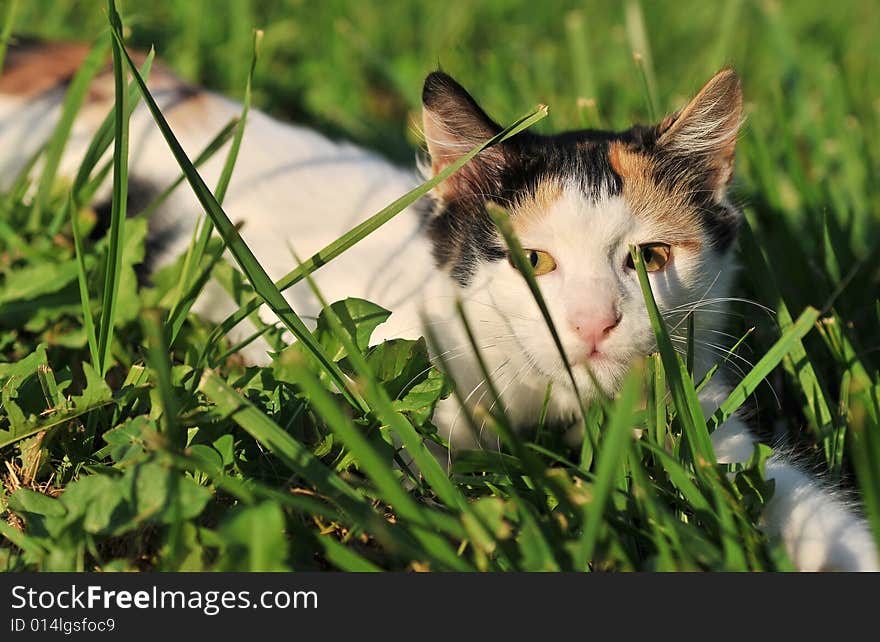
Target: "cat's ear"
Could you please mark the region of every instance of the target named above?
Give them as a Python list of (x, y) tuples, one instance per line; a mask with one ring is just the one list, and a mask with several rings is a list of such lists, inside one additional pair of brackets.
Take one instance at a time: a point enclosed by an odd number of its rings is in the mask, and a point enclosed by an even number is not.
[(698, 184), (701, 189), (709, 191), (719, 200), (723, 197), (733, 173), (736, 140), (742, 121), (742, 93), (739, 77), (732, 69), (726, 68), (717, 73), (682, 110), (664, 119), (658, 126), (658, 135), (655, 148), (678, 175)]
[[(437, 71), (427, 75), (422, 92), (423, 114), (423, 129), (430, 158), (432, 175), (436, 175), (480, 144), (499, 133), (501, 129), (482, 109), (464, 88), (447, 74)], [(505, 162), (505, 153), (501, 146), (497, 145), (483, 151), (435, 189), (443, 200), (453, 200), (469, 195), (489, 191), (498, 178), (499, 173)]]

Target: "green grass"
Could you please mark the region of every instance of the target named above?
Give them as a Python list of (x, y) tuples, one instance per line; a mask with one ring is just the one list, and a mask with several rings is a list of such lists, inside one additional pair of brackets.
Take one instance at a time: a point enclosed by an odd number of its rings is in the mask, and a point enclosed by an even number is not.
[[(762, 478), (763, 447), (746, 466), (715, 465), (707, 437), (715, 425), (746, 403), (758, 424), (799, 436), (821, 470), (859, 492), (875, 533), (880, 533), (880, 270), (880, 197), (872, 180), (880, 173), (880, 79), (874, 70), (880, 9), (870, 2), (792, 4), (731, 0), (720, 3), (560, 3), (548, 9), (524, 2), (371, 3), (336, 1), (296, 4), (241, 0), (207, 11), (207, 1), (123, 4), (126, 45), (155, 50), (182, 74), (268, 111), (368, 145), (401, 162), (412, 163), (421, 81), (438, 63), (463, 82), (501, 123), (547, 131), (584, 126), (622, 127), (674, 109), (725, 63), (741, 72), (749, 115), (739, 146), (734, 196), (748, 214), (737, 254), (743, 266), (736, 294), (769, 305), (774, 315), (736, 303), (719, 359), (743, 368), (744, 380), (712, 416), (702, 415), (688, 361), (672, 351), (637, 255), (635, 259), (661, 351), (632, 372), (617, 398), (584, 407), (584, 445), (572, 447), (538, 415), (535, 431), (515, 432), (499, 403), (464, 421), (496, 431), (504, 451), (460, 453), (449, 475), (426, 448), (444, 448), (430, 417), (439, 398), (460, 393), (427, 359), (431, 338), (373, 344), (369, 338), (389, 312), (354, 298), (325, 307), (314, 332), (307, 329), (280, 293), (333, 260), (430, 189), (426, 183), (272, 283), (223, 212), (222, 203), (248, 107), (198, 159), (187, 159), (139, 81), (150, 63), (126, 86), (133, 65), (110, 34), (109, 13), (90, 3), (48, 1), (5, 5), (3, 32), (91, 40), (114, 51), (117, 101), (74, 178), (56, 174), (90, 67), (71, 86), (64, 118), (43, 153), (39, 171), (17, 177), (0, 200), (0, 507), (0, 570), (237, 570), (296, 569), (568, 570), (787, 569), (782, 549), (755, 526), (772, 489)], [(151, 287), (138, 287), (133, 268), (143, 257), (146, 222), (115, 207), (107, 236), (90, 241), (95, 219), (88, 200), (98, 180), (113, 172), (115, 194), (125, 191), (126, 115), (143, 99), (209, 217), (184, 257), (156, 274)], [(225, 333), (266, 301), (301, 341), (281, 346), (277, 327), (262, 329), (281, 351), (270, 368), (238, 366)], [(237, 314), (214, 326), (187, 313), (193, 299), (210, 278), (239, 281)], [(195, 168), (231, 138), (223, 180), (212, 192)], [(535, 282), (501, 213), (495, 219), (530, 285)], [(98, 158), (114, 143), (113, 166), (98, 167)]]

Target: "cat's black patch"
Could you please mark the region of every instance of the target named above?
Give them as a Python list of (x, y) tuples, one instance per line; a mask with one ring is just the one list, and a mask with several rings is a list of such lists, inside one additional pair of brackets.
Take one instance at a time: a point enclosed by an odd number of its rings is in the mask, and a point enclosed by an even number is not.
[(723, 253), (728, 251), (736, 238), (741, 219), (737, 210), (730, 204), (717, 202), (713, 200), (700, 209), (704, 229), (711, 240), (713, 246), (718, 252)]

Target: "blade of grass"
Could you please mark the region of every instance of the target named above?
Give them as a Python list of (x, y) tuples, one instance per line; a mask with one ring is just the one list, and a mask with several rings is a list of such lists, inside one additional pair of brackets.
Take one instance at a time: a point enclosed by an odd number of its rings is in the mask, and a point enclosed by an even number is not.
[(710, 518), (714, 512), (710, 503), (698, 486), (694, 483), (688, 470), (675, 458), (658, 446), (642, 439), (638, 442), (641, 448), (650, 451), (663, 467), (672, 482), (692, 508), (705, 519)]
[(858, 351), (847, 336), (845, 324), (836, 313), (823, 319), (818, 325), (819, 334), (829, 349), (836, 357), (837, 361), (851, 373), (853, 383), (857, 390), (869, 389), (873, 386), (872, 379), (865, 364), (861, 359)]
[(587, 419), (584, 428), (584, 438), (581, 444), (580, 457), (579, 461), (582, 468), (589, 471), (593, 466), (596, 449), (599, 442), (599, 438), (604, 422), (604, 408), (599, 405), (593, 405), (588, 408)]
[(544, 398), (541, 407), (536, 428), (535, 442), (540, 442), (546, 426), (546, 422), (549, 410), (552, 390), (552, 379), (547, 384)]
[(350, 572), (382, 572), (383, 569), (377, 566), (362, 556), (358, 555), (352, 549), (341, 544), (332, 538), (332, 535), (319, 535), (318, 540), (324, 548), (324, 552), (328, 561), (343, 571)]
[(83, 326), (86, 333), (92, 364), (96, 369), (100, 368), (101, 359), (98, 346), (92, 314), (91, 303), (88, 291), (88, 284), (86, 275), (85, 256), (78, 221), (78, 212), (71, 193), (67, 203), (73, 236), (77, 261), (77, 274), (83, 318)]
[(649, 411), (648, 420), (654, 428), (652, 437), (654, 443), (663, 446), (666, 441), (668, 416), (667, 412), (666, 393), (667, 393), (665, 375), (659, 353), (652, 353), (647, 360), (647, 370), (649, 374), (649, 389), (650, 395), (647, 406)]
[(687, 347), (686, 360), (686, 370), (690, 378), (693, 379), (694, 373), (694, 367), (695, 351), (694, 347), (695, 329), (695, 316), (693, 312), (687, 314), (687, 332), (686, 343)]
[[(99, 126), (92, 138), (80, 164), (74, 179), (72, 190), (75, 202), (79, 204), (88, 203), (91, 195), (103, 181), (103, 170), (94, 178), (90, 180), (92, 172), (114, 139), (116, 118), (115, 113), (115, 104)], [(127, 105), (127, 117), (129, 118), (139, 103), (140, 95), (136, 84), (133, 80), (128, 84)], [(149, 77), (155, 53), (151, 48), (141, 68), (141, 75), (145, 78)], [(57, 227), (52, 227), (52, 231), (57, 231)]]
[(718, 37), (714, 55), (709, 58), (709, 64), (705, 71), (708, 77), (727, 64), (731, 58), (731, 42), (737, 33), (736, 26), (742, 3), (742, 0), (726, 0), (720, 18), (717, 23), (718, 27)]
[(219, 204), (187, 156), (155, 102), (123, 44), (120, 21), (115, 9), (114, 0), (108, 0), (111, 16), (111, 31), (114, 41), (114, 55), (118, 51), (127, 64), (139, 86), (143, 97), (154, 119), (200, 203), (210, 217), (236, 261), (260, 296), (293, 335), (314, 354), (321, 366), (351, 404), (366, 413), (369, 409), (357, 391), (353, 390), (338, 366), (328, 357), (265, 271)]
[[(177, 297), (173, 304), (166, 323), (169, 346), (173, 344), (185, 318), (207, 280), (204, 276), (194, 278), (194, 272), (200, 265), (213, 229), (209, 217), (203, 225), (197, 242), (188, 255), (185, 263), (184, 274)], [(256, 67), (263, 31), (255, 30), (253, 35), (252, 56), (246, 84), (242, 110), (235, 131), (234, 137), (214, 193), (218, 203), (222, 205), (238, 156), (250, 107), (253, 76)], [(224, 246), (220, 245), (206, 266), (205, 271), (210, 269), (223, 252)]]
[(798, 319), (774, 344), (755, 365), (743, 379), (735, 386), (726, 399), (713, 414), (710, 421), (714, 427), (718, 427), (739, 409), (757, 387), (808, 332), (815, 327), (819, 316), (819, 311), (811, 307), (807, 307), (802, 313)]
[(177, 420), (177, 401), (174, 395), (171, 372), (171, 363), (168, 351), (161, 328), (161, 313), (157, 310), (144, 310), (142, 314), (142, 327), (147, 343), (147, 362), (153, 373), (153, 377), (159, 393), (158, 398), (160, 408), (152, 408), (161, 412), (160, 425), (162, 433), (172, 446), (177, 449), (183, 449), (186, 445), (186, 431), (181, 429)]
[(34, 540), (18, 530), (9, 524), (4, 520), (0, 520), (0, 534), (13, 544), (32, 557), (38, 559), (49, 554), (38, 544)]
[(261, 42), (264, 34), (262, 30), (256, 29), (253, 33), (251, 60), (246, 83), (242, 109), (238, 124), (232, 144), (219, 178), (216, 190), (217, 200), (222, 203), (226, 194), (239, 152), (250, 107), (253, 78), (259, 56)]
[(0, 34), (0, 72), (2, 72), (4, 64), (8, 45), (14, 26), (16, 13), (18, 8), (19, 0), (10, 0), (7, 6), (6, 16), (4, 20), (2, 34)]
[(626, 29), (635, 63), (641, 80), (649, 112), (649, 116), (652, 122), (658, 119), (658, 111), (657, 86), (651, 51), (644, 20), (643, 12), (639, 0), (627, 0), (625, 5)]
[[(87, 204), (92, 203), (97, 192), (105, 182), (113, 167), (113, 159), (111, 157), (93, 174), (87, 184), (79, 190), (75, 192), (75, 198), (77, 203)], [(59, 230), (63, 221), (63, 217), (57, 215), (51, 223), (49, 229), (55, 233)]]
[(37, 191), (32, 208), (29, 229), (34, 230), (39, 229), (42, 212), (47, 206), (55, 181), (58, 168), (76, 117), (85, 99), (89, 86), (105, 61), (109, 42), (102, 35), (93, 45), (73, 78), (67, 91), (62, 105), (60, 118), (47, 145), (43, 169), (37, 187)]
[(47, 404), (48, 410), (64, 410), (67, 406), (65, 398), (60, 392), (52, 368), (47, 364), (42, 364), (38, 366), (37, 373)]
[(645, 301), (651, 323), (655, 336), (663, 367), (677, 413), (682, 423), (693, 463), (715, 464), (715, 457), (700, 404), (690, 378), (684, 365), (672, 346), (666, 326), (652, 293), (650, 282), (641, 253), (635, 246), (631, 246), (630, 251)]
[(583, 528), (578, 542), (574, 560), (575, 570), (587, 570), (597, 542), (607, 502), (614, 489), (619, 472), (627, 455), (635, 424), (635, 410), (641, 390), (641, 373), (633, 370), (624, 382), (616, 402), (613, 407), (597, 456), (597, 469), (595, 481), (591, 489), (591, 499), (583, 508)]
[(836, 426), (832, 435), (830, 451), (828, 458), (831, 464), (830, 469), (832, 473), (839, 478), (842, 472), (843, 464), (844, 449), (846, 438), (848, 418), (851, 406), (850, 393), (852, 377), (851, 373), (848, 369), (843, 374), (841, 379)]
[[(192, 161), (194, 167), (198, 168), (213, 156), (232, 138), (236, 131), (238, 123), (238, 118), (232, 118), (214, 137)], [(145, 207), (140, 215), (148, 219), (186, 179), (186, 173), (182, 173)]]
[(18, 432), (4, 431), (0, 431), (0, 450), (21, 440), (32, 436), (44, 431), (48, 432), (52, 429), (59, 426), (69, 424), (73, 419), (77, 419), (90, 413), (94, 410), (116, 403), (112, 398), (107, 400), (97, 401), (92, 404), (52, 414), (49, 418), (37, 422), (33, 425)]
[[(99, 373), (103, 378), (109, 367), (111, 349), (114, 331), (117, 297), (121, 275), (122, 257), (124, 242), (124, 227), (127, 207), (128, 131), (129, 120), (127, 106), (128, 98), (125, 84), (120, 42), (112, 40), (114, 86), (115, 90), (113, 171), (113, 184), (111, 202), (111, 217), (107, 258), (105, 268), (101, 315), (98, 329)], [(108, 9), (110, 13), (111, 28), (121, 30), (121, 23), (112, 1), (108, 0)]]
[(264, 327), (257, 330), (246, 337), (239, 342), (232, 346), (226, 351), (219, 356), (216, 360), (217, 363), (221, 364), (232, 355), (238, 352), (249, 345), (275, 327), (272, 325), (265, 325)]
[[(11, 211), (14, 203), (19, 202), (24, 198), (30, 184), (30, 174), (37, 162), (44, 155), (47, 146), (43, 144), (32, 154), (24, 164), (12, 182), (7, 193), (3, 196), (3, 210), (5, 214)], [(19, 242), (19, 246), (23, 248), (28, 246), (23, 242)]]
[(579, 100), (595, 100), (597, 95), (592, 62), (588, 47), (590, 40), (584, 25), (585, 21), (583, 11), (573, 11), (565, 16), (565, 26), (575, 90)]

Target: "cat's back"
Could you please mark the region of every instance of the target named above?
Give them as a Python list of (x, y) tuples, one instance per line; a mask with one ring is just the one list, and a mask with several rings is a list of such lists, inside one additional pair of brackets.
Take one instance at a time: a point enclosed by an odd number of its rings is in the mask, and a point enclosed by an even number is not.
[[(350, 144), (334, 142), (311, 129), (283, 122), (252, 108), (223, 209), (234, 222), (243, 222), (242, 235), (270, 276), (277, 279), (296, 266), (293, 251), (304, 259), (419, 184), (415, 171), (400, 169), (373, 153)], [(11, 45), (0, 83), (0, 186), (5, 188), (52, 135), (60, 115), (66, 91), (89, 52), (87, 45), (19, 40)], [(330, 300), (352, 295), (370, 298), (387, 307), (402, 306), (400, 298), (416, 291), (430, 275), (429, 247), (419, 232), (420, 216), (409, 210), (316, 274), (319, 285)], [(195, 158), (241, 111), (241, 104), (187, 83), (157, 61), (150, 72), (148, 86), (189, 158)], [(130, 202), (130, 211), (142, 207), (180, 176), (180, 169), (142, 102), (130, 120), (129, 182), (140, 202)], [(150, 234), (163, 241), (154, 245), (153, 265), (162, 265), (184, 252), (201, 209), (188, 187), (183, 184), (150, 220)], [(60, 168), (61, 174), (72, 178), (94, 133), (114, 104), (112, 69), (105, 63), (89, 87), (67, 143)], [(198, 168), (209, 187), (216, 185), (227, 154), (228, 144)], [(318, 308), (304, 284), (287, 293), (299, 312), (310, 316)], [(223, 296), (201, 302), (199, 308), (217, 318), (230, 306), (219, 301)], [(108, 198), (109, 178), (96, 198)]]

